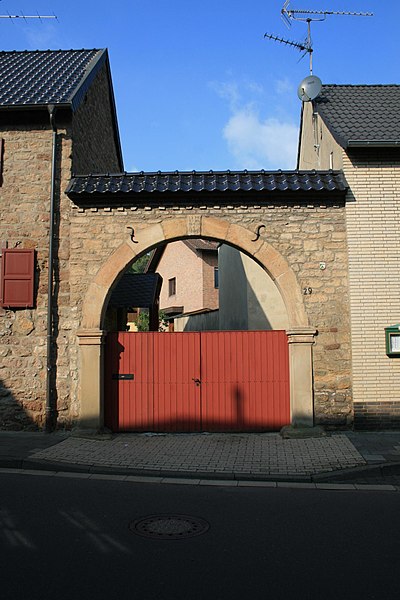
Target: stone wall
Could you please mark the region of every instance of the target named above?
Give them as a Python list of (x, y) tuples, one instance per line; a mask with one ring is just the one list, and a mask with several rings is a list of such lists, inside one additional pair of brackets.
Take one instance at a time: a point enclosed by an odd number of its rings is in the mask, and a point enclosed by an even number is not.
[[(113, 207), (83, 209), (76, 207), (73, 211), (71, 226), (71, 305), (76, 307), (78, 328), (82, 312), (82, 302), (89, 285), (111, 254), (125, 241), (129, 239), (127, 227), (134, 227), (138, 239), (147, 226), (166, 222), (181, 216), (183, 220), (190, 214), (202, 214), (234, 223), (255, 231), (261, 222), (266, 226), (261, 236), (282, 254), (295, 274), (300, 289), (305, 291), (303, 298), (310, 325), (319, 330), (313, 352), (316, 422), (344, 426), (350, 423), (352, 419), (348, 283), (348, 271), (344, 206), (331, 206), (328, 201), (325, 205), (301, 205), (236, 208), (162, 208)], [(78, 374), (78, 366), (74, 364), (70, 367)], [(148, 248), (153, 245), (149, 239)]]
[[(0, 136), (5, 140), (4, 147), (3, 181), (0, 190), (1, 203), (0, 240), (9, 247), (34, 248), (36, 253), (35, 309), (23, 310), (0, 310), (0, 428), (33, 428), (43, 424), (46, 389), (46, 375), (47, 295), (52, 138), (47, 115), (41, 124), (28, 128), (25, 124), (8, 127), (2, 123), (0, 130)], [(55, 226), (55, 277), (57, 282), (55, 297), (59, 316), (56, 325), (60, 330), (57, 356), (58, 406), (61, 413), (70, 410), (70, 393), (69, 354), (73, 346), (73, 340), (70, 336), (69, 267), (69, 242), (70, 200), (58, 191), (65, 188), (70, 177), (69, 158), (71, 151), (71, 140), (67, 129), (60, 129), (58, 137), (57, 170), (57, 209), (62, 213)]]
[[(71, 176), (71, 125), (66, 121), (63, 126), (59, 118), (57, 169), (57, 208), (55, 256), (55, 294), (57, 343), (55, 349), (56, 396), (59, 427), (69, 427), (78, 421), (80, 408), (79, 383), (81, 368), (76, 334), (82, 325), (83, 300), (91, 283), (114, 251), (130, 238), (128, 227), (133, 227), (137, 236), (145, 236), (147, 226), (163, 223), (163, 227), (192, 215), (197, 223), (198, 215), (209, 216), (242, 226), (253, 233), (263, 223), (262, 237), (285, 258), (295, 275), (299, 289), (307, 291), (303, 298), (310, 325), (319, 330), (314, 349), (315, 405), (316, 420), (327, 424), (346, 425), (352, 418), (351, 398), (347, 256), (344, 205), (332, 206), (329, 200), (324, 204), (250, 206), (244, 194), (242, 206), (218, 207), (214, 203), (201, 207), (174, 207), (128, 207), (120, 206), (84, 209), (74, 205), (63, 193)], [(52, 138), (47, 112), (30, 126), (15, 117), (11, 126), (0, 121), (0, 136), (5, 140), (4, 151), (3, 180), (0, 190), (1, 205), (0, 240), (12, 247), (20, 241), (22, 247), (35, 248), (37, 253), (36, 307), (32, 310), (2, 310), (0, 317), (0, 428), (34, 427), (43, 425), (46, 391), (47, 275)], [(147, 239), (146, 252), (154, 245), (152, 239)], [(200, 237), (195, 226), (192, 238)]]
[[(53, 136), (47, 111), (22, 112), (0, 112), (0, 138), (4, 139), (3, 169), (0, 187), (0, 247), (35, 248), (36, 254), (35, 309), (26, 310), (0, 310), (0, 428), (13, 429), (42, 427), (44, 423), (46, 396), (47, 364), (47, 312), (51, 169)], [(54, 282), (55, 333), (57, 340), (53, 354), (55, 384), (53, 393), (57, 406), (59, 426), (68, 426), (77, 420), (79, 413), (77, 397), (78, 381), (78, 352), (76, 338), (77, 325), (79, 321), (77, 308), (70, 300), (70, 253), (75, 251), (76, 241), (70, 239), (71, 202), (64, 193), (72, 174), (72, 130), (76, 138), (74, 145), (75, 161), (80, 168), (107, 170), (113, 168), (119, 170), (113, 129), (111, 125), (110, 98), (107, 92), (105, 66), (95, 80), (87, 95), (87, 101), (78, 110), (75, 116), (69, 111), (57, 112), (56, 210), (54, 257)]]

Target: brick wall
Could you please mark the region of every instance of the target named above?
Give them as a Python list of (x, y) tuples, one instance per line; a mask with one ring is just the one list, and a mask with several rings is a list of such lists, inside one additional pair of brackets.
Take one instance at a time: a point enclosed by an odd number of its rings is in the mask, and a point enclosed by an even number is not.
[(379, 423), (386, 427), (397, 427), (399, 422), (400, 390), (399, 384), (400, 362), (385, 355), (384, 327), (400, 323), (400, 270), (398, 252), (400, 239), (399, 228), (400, 206), (399, 202), (400, 186), (400, 153), (398, 149), (355, 149), (347, 154), (335, 141), (319, 116), (313, 123), (312, 104), (304, 105), (299, 167), (329, 169), (331, 152), (334, 168), (342, 168), (351, 189), (346, 206), (346, 216), (349, 262), (349, 275), (351, 315), (353, 394), (356, 427), (377, 428)]
[(352, 192), (346, 211), (349, 253), (350, 295), (352, 322), (352, 343), (354, 400), (357, 405), (357, 420), (365, 426), (367, 419), (372, 427), (376, 426), (376, 420), (386, 420), (391, 410), (399, 422), (398, 407), (400, 403), (400, 361), (386, 356), (384, 326), (400, 323), (400, 270), (399, 257), (400, 235), (399, 231), (400, 215), (399, 197), (400, 193), (400, 154), (397, 150), (359, 151), (344, 156), (344, 170)]

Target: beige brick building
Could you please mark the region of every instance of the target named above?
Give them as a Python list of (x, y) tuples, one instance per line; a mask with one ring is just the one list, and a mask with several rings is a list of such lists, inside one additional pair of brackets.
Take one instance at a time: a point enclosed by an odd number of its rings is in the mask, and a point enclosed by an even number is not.
[(400, 127), (398, 113), (400, 106), (400, 86), (324, 86), (320, 95), (313, 103), (305, 103), (303, 109), (298, 168), (303, 169), (342, 169), (349, 186), (346, 208), (346, 224), (349, 267), (352, 355), (353, 397), (356, 428), (400, 427), (400, 359), (387, 356), (385, 344), (385, 327), (400, 323), (400, 267), (399, 258), (400, 236), (399, 224), (400, 220)]

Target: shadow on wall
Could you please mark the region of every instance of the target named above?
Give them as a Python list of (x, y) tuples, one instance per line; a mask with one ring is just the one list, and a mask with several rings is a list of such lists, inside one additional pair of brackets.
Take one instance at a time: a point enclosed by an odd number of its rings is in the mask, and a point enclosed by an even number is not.
[(267, 316), (263, 307), (249, 282), (247, 288), (247, 310), (249, 317), (248, 326), (248, 330), (260, 329), (261, 330), (270, 330), (274, 329), (270, 321)]
[(11, 391), (5, 386), (3, 381), (0, 379), (0, 430), (18, 431), (22, 430), (29, 431), (35, 431), (40, 430), (38, 426), (29, 415), (22, 405), (15, 398)]
[[(269, 330), (273, 329), (265, 310), (253, 288), (246, 272), (241, 253), (237, 250), (227, 245), (223, 245), (220, 249), (219, 258), (220, 271), (219, 306), (219, 330)], [(268, 276), (264, 270), (261, 275), (265, 282)]]

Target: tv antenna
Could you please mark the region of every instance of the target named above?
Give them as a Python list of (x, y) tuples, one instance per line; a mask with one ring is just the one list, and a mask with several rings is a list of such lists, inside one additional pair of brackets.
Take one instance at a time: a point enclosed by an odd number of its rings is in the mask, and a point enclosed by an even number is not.
[(283, 7), (281, 10), (281, 16), (286, 25), (290, 28), (293, 20), (307, 23), (307, 36), (304, 42), (299, 42), (291, 40), (272, 34), (266, 33), (264, 37), (292, 47), (303, 53), (300, 60), (307, 54), (309, 54), (309, 65), (310, 75), (302, 80), (298, 88), (298, 98), (304, 102), (311, 101), (319, 95), (322, 87), (322, 83), (320, 79), (313, 75), (313, 48), (311, 34), (311, 22), (326, 21), (327, 16), (333, 15), (344, 16), (357, 16), (366, 17), (373, 16), (373, 13), (366, 12), (326, 11), (291, 9), (289, 6), (291, 0), (285, 0)]
[(324, 11), (292, 9), (289, 6), (291, 0), (286, 0), (281, 11), (281, 16), (286, 25), (290, 28), (292, 21), (299, 21), (307, 23), (307, 36), (304, 42), (298, 42), (286, 39), (272, 34), (266, 33), (264, 37), (284, 44), (295, 48), (300, 51), (305, 51), (301, 57), (300, 61), (308, 52), (309, 58), (310, 77), (313, 75), (313, 50), (311, 34), (311, 22), (326, 21), (327, 16), (333, 15), (342, 16), (359, 16), (366, 17), (373, 16), (373, 13), (366, 12)]
[(57, 21), (57, 16), (53, 15), (23, 15), (25, 14), (17, 15), (12, 15), (8, 13), (8, 14), (4, 15), (0, 15), (0, 19), (7, 19), (16, 20), (39, 19), (39, 20), (46, 19), (56, 19)]
[(332, 11), (326, 10), (321, 11), (313, 10), (293, 9), (289, 8), (290, 0), (286, 0), (281, 11), (281, 16), (286, 25), (290, 28), (292, 20), (307, 22), (310, 21), (322, 21), (326, 20), (326, 17), (331, 15), (342, 16), (353, 16), (368, 17), (373, 16), (373, 13), (367, 12)]

